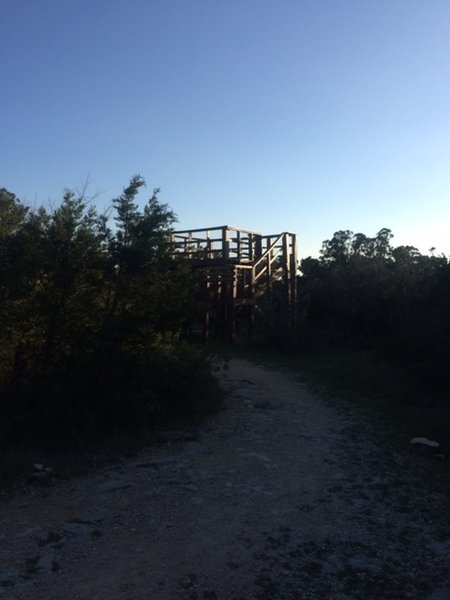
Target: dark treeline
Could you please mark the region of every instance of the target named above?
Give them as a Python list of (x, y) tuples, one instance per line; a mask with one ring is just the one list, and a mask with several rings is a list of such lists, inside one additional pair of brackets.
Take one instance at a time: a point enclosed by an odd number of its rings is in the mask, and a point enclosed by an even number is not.
[(189, 273), (169, 268), (169, 246), (164, 234), (175, 221), (175, 215), (166, 205), (159, 202), (157, 189), (141, 211), (134, 200), (145, 181), (135, 175), (119, 197), (112, 202), (112, 219), (98, 213), (82, 194), (66, 191), (60, 205), (53, 209), (25, 207), (12, 192), (0, 189), (0, 431), (3, 441), (22, 438), (65, 440), (94, 437), (119, 429), (143, 427), (172, 418), (205, 410), (219, 398), (219, 392), (207, 362), (193, 349), (180, 341), (180, 331), (196, 314), (194, 284)]
[[(110, 217), (97, 213), (83, 193), (66, 191), (60, 205), (53, 209), (25, 207), (10, 191), (0, 189), (0, 443), (8, 445), (12, 440), (53, 441), (89, 440), (116, 431), (144, 429), (167, 420), (207, 411), (217, 405), (221, 395), (208, 363), (194, 347), (183, 342), (183, 333), (198, 321), (202, 307), (197, 304), (197, 286), (190, 272), (171, 268), (170, 245), (165, 234), (177, 220), (168, 206), (159, 202), (157, 189), (141, 210), (135, 200), (145, 181), (137, 175), (112, 203)], [(272, 295), (272, 301), (260, 300), (260, 325), (271, 343), (302, 354), (326, 348), (335, 353), (369, 354), (371, 360), (394, 365), (409, 383), (410, 390), (431, 402), (447, 398), (450, 390), (450, 263), (445, 256), (422, 255), (412, 246), (393, 247), (391, 230), (382, 229), (374, 238), (341, 230), (323, 244), (320, 257), (303, 259), (298, 280), (298, 302), (293, 320), (283, 301), (283, 293)]]
[(450, 264), (445, 256), (424, 255), (412, 246), (392, 247), (390, 229), (383, 229), (373, 238), (349, 231), (337, 231), (331, 239), (324, 242), (319, 259), (307, 258), (301, 262), (301, 275), (298, 280), (298, 309), (295, 328), (288, 334), (283, 327), (283, 310), (272, 310), (272, 339), (287, 339), (292, 350), (303, 351), (327, 347), (349, 351), (370, 353), (374, 360), (383, 361), (397, 367), (409, 380), (413, 391), (428, 399), (447, 396), (450, 390)]

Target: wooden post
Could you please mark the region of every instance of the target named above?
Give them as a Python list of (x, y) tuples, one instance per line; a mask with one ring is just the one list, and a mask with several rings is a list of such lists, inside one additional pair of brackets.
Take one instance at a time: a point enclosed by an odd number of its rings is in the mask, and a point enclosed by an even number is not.
[(287, 319), (288, 329), (291, 329), (292, 311), (291, 277), (290, 276), (290, 257), (289, 238), (289, 234), (284, 233), (282, 239), (282, 250), (283, 272), (283, 283), (285, 299), (287, 310)]
[(284, 233), (282, 240), (282, 250), (283, 270), (283, 274), (284, 284), (289, 297), (290, 277), (290, 259), (289, 244), (288, 233)]
[(290, 236), (291, 240), (290, 265), (290, 286), (292, 309), (292, 320), (294, 324), (296, 321), (297, 313), (296, 309), (297, 301), (297, 253), (296, 236), (297, 235), (293, 234)]
[(204, 303), (203, 328), (203, 341), (208, 341), (210, 333), (210, 316), (209, 307), (211, 302), (210, 291), (210, 279), (208, 273), (205, 273), (204, 280), (204, 299), (203, 297)]
[(230, 286), (228, 302), (228, 338), (230, 342), (234, 341), (236, 330), (236, 316), (235, 312), (237, 293), (237, 268), (233, 266), (230, 270)]
[(255, 253), (253, 258), (254, 260), (258, 260), (262, 255), (262, 236), (258, 234), (255, 238)]
[(250, 269), (249, 284), (249, 290), (248, 297), (253, 298), (254, 298), (255, 294), (255, 268), (254, 266)]
[(229, 252), (230, 248), (229, 237), (229, 232), (228, 227), (223, 227), (222, 230), (222, 258), (224, 262), (228, 261), (229, 259)]
[[(272, 268), (271, 270), (272, 264), (271, 266), (272, 251), (268, 251), (267, 256), (266, 277), (267, 290), (271, 290), (272, 286)], [(267, 237), (267, 250), (270, 248), (271, 244), (271, 237)]]
[(211, 260), (212, 258), (212, 244), (211, 240), (209, 236), (209, 232), (207, 231), (206, 231), (206, 256), (207, 260)]

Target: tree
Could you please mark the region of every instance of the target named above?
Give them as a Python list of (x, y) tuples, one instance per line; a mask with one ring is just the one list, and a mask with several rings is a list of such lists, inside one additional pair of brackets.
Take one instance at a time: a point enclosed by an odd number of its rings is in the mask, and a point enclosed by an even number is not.
[(325, 240), (322, 245), (322, 248), (320, 252), (322, 261), (326, 263), (333, 262), (343, 263), (347, 261), (351, 254), (353, 232), (346, 230), (341, 230), (334, 233), (332, 240)]
[(374, 241), (374, 255), (382, 259), (390, 259), (392, 255), (392, 248), (390, 244), (390, 241), (393, 237), (391, 230), (387, 228), (382, 228), (377, 234)]
[(177, 218), (167, 205), (159, 202), (157, 188), (141, 210), (135, 199), (146, 182), (137, 174), (114, 202), (115, 225), (110, 227), (106, 217), (97, 213), (83, 194), (66, 190), (60, 205), (53, 209), (26, 209), (11, 192), (0, 191), (0, 296), (0, 434), (5, 431), (14, 437), (26, 430), (42, 436), (103, 430), (120, 427), (127, 422), (139, 427), (151, 421), (156, 413), (166, 415), (171, 412), (171, 402), (180, 411), (189, 411), (198, 399), (198, 386), (207, 388), (217, 400), (217, 393), (208, 365), (197, 354), (180, 343), (180, 330), (195, 312), (195, 283), (190, 272), (172, 269), (167, 233)]

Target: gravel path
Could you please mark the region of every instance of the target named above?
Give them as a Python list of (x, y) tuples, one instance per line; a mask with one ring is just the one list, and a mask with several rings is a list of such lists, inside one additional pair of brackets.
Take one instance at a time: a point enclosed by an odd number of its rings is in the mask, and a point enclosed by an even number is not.
[(425, 485), (420, 474), (426, 466), (426, 460), (399, 454), (376, 443), (362, 421), (313, 394), (291, 376), (240, 360), (232, 360), (223, 375), (226, 397), (225, 409), (191, 431), (166, 433), (167, 443), (88, 475), (42, 488), (28, 487), (17, 496), (3, 500), (0, 509), (0, 597), (22, 600), (157, 600), (400, 599), (450, 600), (450, 530), (448, 520), (448, 497)]

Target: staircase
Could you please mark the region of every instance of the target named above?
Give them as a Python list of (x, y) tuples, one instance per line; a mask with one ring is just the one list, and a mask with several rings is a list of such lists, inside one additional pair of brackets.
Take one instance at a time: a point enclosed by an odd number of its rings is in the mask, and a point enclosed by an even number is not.
[(172, 258), (176, 264), (189, 264), (192, 269), (200, 275), (205, 311), (204, 311), (203, 334), (205, 340), (215, 333), (219, 337), (226, 337), (231, 341), (234, 337), (238, 320), (246, 319), (248, 328), (248, 335), (251, 337), (255, 306), (258, 299), (272, 290), (274, 284), (278, 282), (282, 287), (289, 313), (293, 315), (293, 309), (296, 299), (296, 278), (297, 266), (295, 234), (285, 232), (274, 235), (264, 235), (243, 229), (227, 226), (222, 226), (205, 229), (199, 229), (171, 232), (169, 236), (172, 249)]

